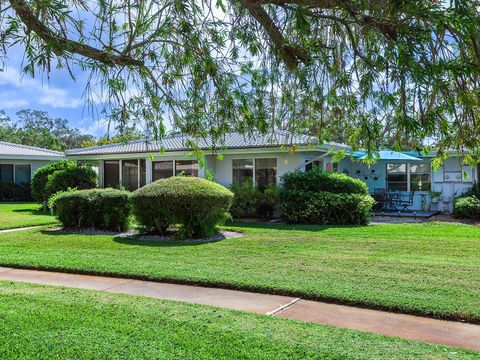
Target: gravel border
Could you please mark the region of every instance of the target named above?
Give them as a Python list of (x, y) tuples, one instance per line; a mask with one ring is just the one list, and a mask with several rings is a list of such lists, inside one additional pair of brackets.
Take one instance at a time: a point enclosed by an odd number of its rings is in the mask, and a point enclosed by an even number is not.
[(47, 232), (62, 232), (66, 234), (96, 235), (112, 235), (120, 238), (144, 241), (178, 241), (192, 243), (200, 243), (217, 241), (232, 238), (244, 237), (244, 232), (226, 230), (220, 231), (208, 238), (190, 239), (180, 240), (175, 237), (175, 232), (173, 231), (168, 235), (164, 236), (160, 235), (154, 235), (142, 234), (135, 230), (131, 230), (124, 232), (116, 232), (104, 230), (90, 229), (73, 229), (58, 227), (54, 227), (43, 230)]

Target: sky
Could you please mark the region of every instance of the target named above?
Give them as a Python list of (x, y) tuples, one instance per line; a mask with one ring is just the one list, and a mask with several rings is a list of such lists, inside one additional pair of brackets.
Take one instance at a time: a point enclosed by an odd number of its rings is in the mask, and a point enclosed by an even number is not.
[(8, 116), (15, 120), (15, 113), (23, 109), (30, 109), (46, 111), (53, 117), (66, 118), (69, 122), (70, 126), (78, 128), (84, 133), (98, 137), (105, 134), (108, 124), (98, 116), (92, 116), (85, 104), (83, 94), (87, 81), (87, 73), (83, 73), (79, 68), (75, 72), (76, 79), (72, 79), (66, 71), (54, 69), (48, 76), (38, 73), (33, 79), (30, 75), (22, 73), (22, 53), (20, 49), (14, 48), (9, 50), (8, 56), (0, 66), (0, 110), (4, 110)]

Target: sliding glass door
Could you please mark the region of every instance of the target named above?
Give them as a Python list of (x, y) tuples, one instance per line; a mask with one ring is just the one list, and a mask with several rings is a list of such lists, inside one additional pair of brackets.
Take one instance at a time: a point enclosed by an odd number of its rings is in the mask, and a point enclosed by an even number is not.
[(138, 179), (138, 158), (133, 160), (122, 160), (122, 186), (131, 191), (137, 190), (139, 186)]

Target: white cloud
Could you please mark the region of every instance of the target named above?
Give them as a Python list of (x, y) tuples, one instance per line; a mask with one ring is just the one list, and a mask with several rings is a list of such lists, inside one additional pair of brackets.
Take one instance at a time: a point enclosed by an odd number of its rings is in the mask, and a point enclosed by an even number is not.
[(74, 109), (83, 106), (84, 102), (80, 97), (73, 94), (66, 89), (56, 87), (43, 83), (42, 79), (36, 78), (32, 78), (27, 75), (22, 76), (20, 72), (14, 68), (10, 68), (0, 73), (0, 108), (8, 108), (32, 106), (38, 104), (55, 108)]
[(79, 123), (79, 129), (82, 133), (92, 135), (96, 137), (98, 137), (102, 136), (106, 134), (108, 130), (108, 120), (104, 119), (95, 120), (87, 118), (83, 118)]

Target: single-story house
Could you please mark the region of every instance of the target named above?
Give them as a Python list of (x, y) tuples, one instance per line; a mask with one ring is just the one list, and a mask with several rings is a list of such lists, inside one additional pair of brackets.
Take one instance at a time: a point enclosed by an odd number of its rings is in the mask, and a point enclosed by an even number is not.
[[(373, 166), (368, 166), (360, 160), (365, 155), (360, 152), (352, 152), (347, 145), (335, 143), (319, 143), (316, 137), (308, 136), (297, 136), (284, 132), (277, 132), (266, 136), (258, 134), (248, 136), (237, 133), (226, 133), (221, 149), (211, 153), (212, 143), (207, 140), (200, 141), (197, 146), (205, 151), (205, 166), (201, 167), (188, 146), (188, 138), (180, 135), (166, 137), (160, 141), (148, 141), (142, 140), (125, 143), (69, 150), (65, 151), (66, 158), (74, 160), (99, 160), (99, 187), (123, 187), (134, 190), (153, 181), (182, 173), (186, 175), (205, 177), (208, 171), (214, 174), (216, 181), (225, 186), (229, 186), (234, 182), (241, 182), (248, 178), (252, 178), (255, 184), (261, 187), (271, 183), (279, 184), (281, 176), (290, 171), (307, 171), (316, 165), (328, 171), (341, 172), (365, 181), (373, 194), (377, 189), (388, 189), (393, 191), (406, 192), (415, 191), (411, 210), (421, 210), (425, 203), (430, 203), (430, 191), (442, 192), (441, 201), (433, 206), (436, 210), (451, 210), (452, 200), (478, 181), (478, 169), (462, 165), (462, 157), (455, 155), (445, 161), (438, 172), (433, 172), (431, 162), (432, 154), (425, 156), (413, 153), (381, 152), (380, 158)], [(333, 152), (343, 150), (348, 155), (339, 162), (332, 161)]]
[(0, 200), (26, 200), (30, 198), (30, 190), (29, 186), (34, 172), (39, 168), (51, 162), (64, 159), (64, 153), (47, 149), (5, 142), (0, 141)]

